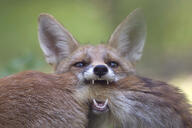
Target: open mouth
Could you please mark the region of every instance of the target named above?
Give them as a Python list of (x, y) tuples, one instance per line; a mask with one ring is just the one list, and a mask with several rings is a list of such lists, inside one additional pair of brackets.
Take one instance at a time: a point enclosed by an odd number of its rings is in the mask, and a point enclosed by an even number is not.
[(108, 111), (109, 110), (108, 103), (108, 99), (107, 99), (104, 101), (98, 101), (94, 99), (93, 98), (92, 108), (91, 106), (93, 113), (98, 114), (100, 114)]
[(92, 85), (96, 84), (109, 85), (111, 82), (112, 84), (112, 81), (106, 80), (85, 80), (85, 83), (88, 84), (92, 84)]

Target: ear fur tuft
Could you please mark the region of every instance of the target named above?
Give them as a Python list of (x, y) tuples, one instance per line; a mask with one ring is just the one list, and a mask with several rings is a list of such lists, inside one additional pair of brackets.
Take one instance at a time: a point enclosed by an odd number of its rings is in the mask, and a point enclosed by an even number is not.
[(65, 58), (78, 47), (78, 43), (77, 42), (73, 37), (68, 30), (63, 27), (54, 17), (48, 14), (44, 13), (41, 13), (38, 20), (39, 23), (38, 34), (40, 46), (45, 56), (48, 63), (52, 65), (58, 64), (61, 60)]
[(146, 26), (144, 17), (142, 13), (141, 9), (136, 9), (125, 18), (121, 24), (119, 24), (111, 36), (109, 40), (109, 45), (112, 47), (116, 48), (121, 56), (125, 57), (127, 59), (131, 62), (135, 64), (137, 60), (138, 61), (141, 58), (146, 36)]

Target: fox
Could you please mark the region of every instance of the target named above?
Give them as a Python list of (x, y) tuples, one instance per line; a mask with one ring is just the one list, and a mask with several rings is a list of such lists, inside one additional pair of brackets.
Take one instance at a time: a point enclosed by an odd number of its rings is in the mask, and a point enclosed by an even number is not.
[(88, 98), (91, 103), (89, 106), (88, 121), (88, 128), (106, 128), (110, 127), (119, 128), (192, 128), (192, 123), (191, 106), (186, 99), (184, 94), (178, 89), (166, 83), (139, 76), (136, 73), (136, 64), (141, 58), (143, 51), (147, 33), (145, 19), (141, 9), (136, 9), (127, 16), (116, 28), (106, 43), (99, 44), (95, 46), (91, 45), (80, 45), (79, 43), (66, 28), (51, 15), (46, 13), (40, 14), (38, 21), (38, 35), (40, 46), (44, 54), (46, 60), (53, 68), (55, 74), (61, 74), (67, 72), (72, 72), (83, 86), (76, 95), (81, 99), (85, 99)]
[(36, 71), (26, 71), (9, 76), (0, 79), (0, 128), (86, 128), (88, 123), (88, 119), (87, 118), (89, 109), (87, 103), (88, 105), (88, 100), (83, 100), (78, 98), (76, 94), (81, 87), (78, 83), (76, 76), (71, 73), (65, 73), (57, 75), (53, 74), (44, 73)]

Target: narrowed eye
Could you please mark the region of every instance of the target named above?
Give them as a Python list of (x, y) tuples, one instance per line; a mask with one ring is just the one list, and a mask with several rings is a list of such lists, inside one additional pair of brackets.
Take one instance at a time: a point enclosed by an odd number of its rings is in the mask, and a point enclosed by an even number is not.
[(114, 68), (118, 67), (118, 63), (114, 61), (111, 61), (107, 63), (107, 65), (113, 68)]
[(82, 67), (86, 66), (87, 64), (84, 62), (78, 62), (73, 65), (73, 66), (81, 68)]

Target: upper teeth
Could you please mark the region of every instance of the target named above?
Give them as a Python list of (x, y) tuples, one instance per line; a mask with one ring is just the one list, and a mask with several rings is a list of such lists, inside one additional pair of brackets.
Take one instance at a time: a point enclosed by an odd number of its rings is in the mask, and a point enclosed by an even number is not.
[(93, 102), (95, 106), (101, 109), (105, 108), (106, 107), (108, 103), (108, 99), (106, 99), (104, 104), (105, 105), (101, 106), (97, 103), (95, 99), (93, 99)]
[(94, 80), (92, 80), (92, 84), (94, 84)]
[[(95, 82), (95, 80), (91, 80), (91, 83), (94, 84)], [(108, 86), (109, 83), (109, 80), (106, 80)]]

